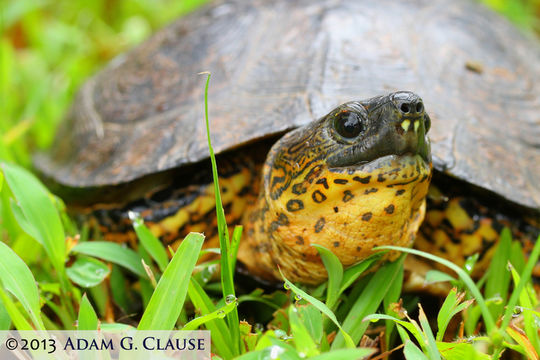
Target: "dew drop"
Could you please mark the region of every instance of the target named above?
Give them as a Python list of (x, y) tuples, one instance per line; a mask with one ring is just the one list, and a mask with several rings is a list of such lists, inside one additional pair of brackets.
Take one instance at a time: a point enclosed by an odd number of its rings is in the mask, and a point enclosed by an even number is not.
[(285, 350), (282, 348), (276, 345), (275, 345), (270, 348), (270, 359), (278, 359), (281, 353), (283, 353)]
[(226, 304), (230, 304), (234, 302), (236, 302), (237, 299), (235, 295), (231, 294), (230, 294), (226, 296), (225, 299)]
[(290, 290), (290, 286), (286, 283), (284, 283), (284, 289), (286, 290)]
[(128, 211), (128, 216), (131, 221), (135, 221), (135, 220), (139, 219), (139, 214), (136, 212), (132, 211)]
[(220, 310), (217, 314), (218, 318), (224, 318), (225, 316), (226, 315), (224, 311)]

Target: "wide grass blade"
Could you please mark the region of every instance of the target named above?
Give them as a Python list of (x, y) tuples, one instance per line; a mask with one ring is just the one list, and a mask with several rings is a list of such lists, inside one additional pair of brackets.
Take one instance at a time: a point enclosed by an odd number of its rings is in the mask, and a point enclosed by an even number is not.
[(81, 300), (79, 307), (79, 311), (77, 325), (77, 330), (98, 330), (98, 319), (96, 314), (93, 308), (88, 299), (86, 294), (84, 294)]
[(97, 259), (86, 257), (79, 257), (70, 267), (66, 269), (66, 273), (71, 280), (80, 286), (88, 288), (95, 286), (102, 282), (109, 274), (110, 270), (107, 265)]
[(440, 352), (444, 359), (453, 360), (489, 360), (494, 358), (477, 350), (473, 344), (469, 343), (458, 343), (454, 342), (450, 343), (442, 342), (437, 342), (437, 346)]
[[(10, 248), (4, 243), (0, 241), (0, 283), (4, 289), (11, 293), (23, 306), (27, 312), (34, 326), (38, 329), (43, 329), (44, 325), (40, 317), (40, 307), (39, 294), (33, 274), (23, 260)], [(6, 308), (9, 306), (4, 303)]]
[(73, 247), (72, 252), (95, 257), (117, 264), (131, 271), (142, 278), (147, 279), (148, 277), (141, 262), (141, 257), (134, 251), (115, 243), (103, 241), (91, 241), (79, 243)]
[(412, 341), (408, 340), (405, 342), (404, 353), (405, 359), (410, 360), (429, 360), (429, 359)]
[(5, 330), (9, 330), (9, 329), (11, 325), (11, 320), (9, 316), (9, 314), (6, 309), (2, 302), (0, 300), (0, 331)]
[(306, 305), (301, 305), (296, 307), (299, 316), (308, 331), (315, 342), (320, 343), (322, 339), (324, 334), (323, 329), (323, 318), (321, 312), (311, 304)]
[(66, 291), (67, 289), (67, 281), (64, 276), (64, 264), (66, 260), (65, 234), (59, 214), (48, 191), (35, 176), (26, 170), (13, 164), (3, 163), (1, 166), (7, 183), (17, 201), (14, 214), (19, 221), (21, 226), (28, 234), (36, 239), (44, 248), (53, 266), (59, 273), (59, 278)]
[(172, 330), (183, 307), (191, 276), (204, 240), (204, 235), (197, 233), (189, 233), (182, 242), (162, 275), (138, 326), (138, 330)]
[(288, 312), (290, 328), (294, 343), (296, 348), (298, 352), (304, 354), (309, 357), (321, 354), (317, 348), (317, 345), (304, 323), (298, 315), (298, 311), (295, 305), (291, 305)]
[(334, 309), (334, 306), (337, 302), (341, 293), (339, 290), (342, 283), (343, 275), (343, 267), (340, 261), (336, 255), (332, 252), (323, 246), (316, 244), (312, 244), (311, 246), (315, 247), (319, 253), (326, 269), (328, 274), (328, 283), (326, 301), (326, 306), (331, 309)]
[(493, 314), (496, 316), (500, 313), (507, 298), (510, 281), (510, 274), (506, 265), (510, 259), (511, 249), (511, 234), (509, 228), (504, 228), (501, 233), (497, 248), (489, 266), (488, 273), (484, 290), (484, 295), (486, 299), (495, 297), (499, 297), (504, 301), (499, 304), (493, 304), (492, 307)]
[[(0, 301), (3, 305), (17, 330), (33, 330), (34, 328), (27, 320), (16, 305), (11, 299), (4, 289), (4, 288), (0, 287)], [(44, 329), (44, 326), (40, 327)]]

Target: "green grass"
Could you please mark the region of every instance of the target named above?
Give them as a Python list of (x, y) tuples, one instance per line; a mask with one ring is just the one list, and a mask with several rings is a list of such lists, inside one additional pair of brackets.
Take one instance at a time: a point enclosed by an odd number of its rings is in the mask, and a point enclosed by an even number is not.
[[(150, 295), (138, 324), (137, 329), (191, 329), (206, 328), (212, 330), (213, 352), (226, 359), (240, 356), (244, 359), (259, 358), (273, 349), (287, 358), (299, 359), (304, 357), (338, 359), (342, 356), (364, 356), (371, 353), (370, 349), (356, 348), (372, 320), (384, 320), (397, 330), (406, 354), (422, 358), (457, 358), (465, 354), (482, 358), (497, 357), (505, 350), (511, 349), (533, 358), (540, 352), (540, 343), (535, 323), (540, 315), (535, 309), (538, 301), (530, 282), (533, 267), (540, 257), (540, 240), (536, 244), (526, 262), (517, 242), (512, 242), (509, 232), (505, 230), (486, 277), (475, 284), (468, 273), (472, 269), (460, 268), (449, 261), (412, 249), (384, 246), (382, 250), (398, 250), (431, 259), (448, 267), (459, 276), (451, 279), (456, 287), (448, 294), (437, 316), (437, 331), (433, 331), (420, 304), (418, 320), (412, 318), (396, 303), (400, 296), (400, 286), (403, 276), (402, 259), (382, 266), (374, 273), (364, 274), (379, 254), (344, 271), (334, 254), (322, 247), (318, 247), (329, 275), (329, 281), (316, 288), (302, 287), (285, 280), (285, 302), (270, 298), (261, 292), (251, 293), (249, 300), (259, 302), (262, 307), (270, 306), (275, 311), (269, 322), (281, 325), (272, 329), (255, 329), (254, 324), (239, 321), (237, 299), (234, 292), (234, 248), (227, 238), (228, 231), (223, 217), (219, 217), (222, 230), (221, 269), (221, 280), (216, 284), (222, 295), (216, 295), (202, 271), (191, 277), (205, 237), (194, 233), (187, 236), (170, 260), (162, 258), (166, 251), (137, 216), (132, 217), (142, 245), (138, 252), (114, 243), (87, 240), (67, 248), (59, 203), (34, 176), (21, 167), (4, 163), (2, 167), (2, 193), (12, 199), (10, 210), (17, 223), (29, 236), (17, 241), (36, 241), (46, 255), (39, 265), (54, 270), (48, 278), (30, 261), (34, 271), (23, 261), (25, 254), (17, 255), (6, 243), (0, 243), (0, 322), (2, 328), (35, 329), (74, 328), (77, 320), (80, 329), (108, 328), (122, 324), (106, 324), (94, 307), (99, 301), (91, 290), (100, 287), (111, 274), (102, 261), (113, 262), (142, 282), (153, 278)], [(459, 315), (466, 321), (474, 320), (465, 330), (466, 340), (446, 332), (451, 319)], [(182, 314), (188, 300), (199, 311), (190, 322)], [(38, 221), (32, 218), (41, 209), (48, 209)], [(500, 294), (498, 302), (490, 302), (485, 296)], [(39, 225), (59, 221), (57, 228)], [(518, 266), (504, 266), (501, 272), (500, 264), (513, 262)], [(212, 261), (198, 265), (202, 268), (212, 266)], [(507, 298), (506, 293), (512, 280), (512, 291)], [(485, 326), (485, 330), (478, 332), (478, 324)], [(515, 248), (511, 261), (508, 250)], [(32, 191), (18, 191), (23, 187)], [(54, 254), (62, 260), (60, 265)]]
[[(174, 254), (155, 238), (136, 214), (131, 216), (141, 246), (136, 250), (105, 241), (87, 241), (87, 229), (78, 229), (66, 214), (62, 201), (51, 194), (29, 170), (31, 154), (37, 149), (46, 148), (52, 141), (55, 129), (80, 84), (112, 57), (145, 39), (152, 31), (198, 5), (201, 1), (165, 1), (147, 2), (135, 0), (99, 1), (63, 0), (58, 2), (25, 0), (6, 3), (1, 16), (3, 33), (0, 45), (0, 109), (0, 249), (0, 329), (107, 329), (130, 326), (141, 329), (210, 329), (212, 334), (212, 351), (220, 358), (260, 359), (276, 353), (282, 358), (345, 359), (365, 356), (373, 351), (358, 346), (369, 325), (384, 326), (387, 350), (404, 344), (402, 351), (409, 358), (450, 359), (495, 358), (503, 351), (514, 351), (533, 359), (540, 353), (538, 301), (530, 283), (532, 267), (538, 260), (540, 249), (539, 240), (527, 262), (518, 243), (505, 232), (485, 277), (476, 282), (469, 278), (474, 258), (463, 269), (427, 254), (419, 254), (447, 265), (457, 276), (434, 271), (427, 275), (431, 281), (450, 281), (455, 288), (448, 294), (437, 314), (430, 320), (414, 298), (400, 291), (403, 275), (402, 258), (371, 273), (366, 272), (379, 254), (345, 270), (328, 249), (317, 247), (329, 274), (329, 281), (315, 288), (293, 284), (286, 280), (284, 289), (267, 294), (257, 289), (247, 294), (237, 294), (234, 272), (242, 228), (235, 228), (230, 240), (218, 190), (216, 195), (220, 240), (220, 260), (194, 263), (201, 253), (202, 234), (190, 234)], [(538, 31), (538, 19), (532, 15), (539, 7), (538, 0), (522, 1), (484, 0), (526, 28)], [(124, 318), (108, 322), (111, 303), (126, 314)], [(256, 309), (259, 318), (243, 321), (242, 307)], [(463, 321), (463, 335), (450, 326), (456, 318)], [(215, 162), (212, 155), (215, 186), (219, 191)], [(142, 304), (133, 318), (131, 303)], [(208, 133), (212, 125), (206, 117)], [(220, 280), (215, 276), (220, 267)]]

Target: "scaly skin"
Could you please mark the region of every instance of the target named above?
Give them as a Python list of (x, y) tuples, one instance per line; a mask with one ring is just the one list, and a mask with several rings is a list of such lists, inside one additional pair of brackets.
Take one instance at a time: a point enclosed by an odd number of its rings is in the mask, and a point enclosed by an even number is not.
[[(247, 235), (241, 244), (238, 257), (254, 275), (268, 279), (280, 279), (279, 268), (289, 280), (312, 284), (326, 280), (327, 274), (316, 249), (310, 245), (318, 244), (332, 250), (345, 266), (349, 266), (373, 254), (372, 248), (381, 245), (411, 246), (425, 213), (425, 201), (431, 173), (423, 115), (415, 119), (406, 119), (388, 98), (378, 98), (337, 108), (320, 120), (286, 135), (273, 146), (264, 165), (262, 186), (258, 200), (249, 207), (242, 220)], [(345, 143), (333, 137), (333, 119), (344, 111), (358, 111), (358, 105), (366, 109), (366, 134)], [(409, 136), (415, 141), (410, 149), (400, 141)], [(385, 259), (396, 259), (397, 253), (388, 253)], [(356, 151), (370, 154), (368, 158), (356, 155)], [(348, 161), (331, 161), (348, 156)], [(423, 156), (415, 153), (424, 151)]]
[[(327, 278), (327, 274), (316, 249), (310, 245), (319, 244), (333, 251), (338, 257), (344, 266), (349, 266), (373, 254), (372, 248), (381, 245), (411, 246), (425, 213), (425, 196), (428, 191), (430, 168), (421, 160), (410, 157), (406, 162), (394, 159), (387, 159), (382, 166), (372, 171), (336, 172), (318, 164), (299, 175), (302, 192), (296, 195), (291, 187), (285, 190), (278, 201), (272, 201), (268, 189), (268, 181), (264, 185), (264, 195), (245, 213), (243, 221), (247, 236), (240, 245), (239, 258), (253, 274), (266, 279), (280, 279), (278, 265), (285, 276), (292, 281), (314, 284), (320, 283)], [(396, 253), (388, 253), (385, 259), (395, 259)], [(404, 170), (408, 176), (403, 178), (397, 168)], [(310, 176), (302, 176), (310, 173), (310, 169), (318, 169)], [(265, 166), (265, 171), (270, 171), (269, 166)], [(386, 180), (379, 183), (378, 178)]]

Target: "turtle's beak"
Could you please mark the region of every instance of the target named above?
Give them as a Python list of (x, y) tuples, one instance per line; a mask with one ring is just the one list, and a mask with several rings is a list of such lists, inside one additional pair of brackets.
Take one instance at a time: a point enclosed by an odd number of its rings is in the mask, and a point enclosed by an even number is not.
[(417, 95), (411, 92), (400, 91), (390, 95), (391, 102), (395, 108), (394, 124), (395, 134), (392, 139), (398, 155), (409, 153), (421, 155), (424, 160), (429, 161), (430, 150), (429, 141), (426, 134), (429, 129), (431, 122), (429, 117), (425, 111), (422, 99)]

